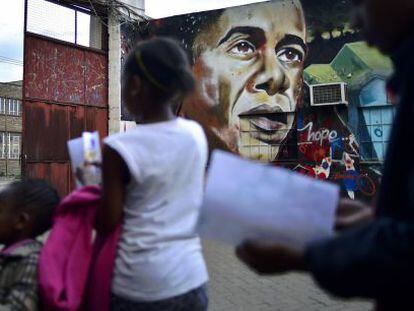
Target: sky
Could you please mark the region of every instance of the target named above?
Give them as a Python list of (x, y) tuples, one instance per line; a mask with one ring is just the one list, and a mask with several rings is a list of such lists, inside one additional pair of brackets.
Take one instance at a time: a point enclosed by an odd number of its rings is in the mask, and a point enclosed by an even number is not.
[(251, 3), (262, 2), (266, 0), (173, 0), (175, 1), (167, 0), (146, 0), (145, 5), (146, 15), (155, 18), (170, 16), (193, 12), (217, 9), (226, 7), (242, 5)]
[(24, 0), (0, 0), (0, 82), (14, 81), (22, 79), (23, 71), (23, 66), (19, 65), (5, 63), (4, 58), (16, 60), (21, 63), (23, 59), (23, 31), (24, 9)]
[[(24, 14), (24, 0), (0, 0), (0, 82), (4, 82), (20, 80), (23, 78), (23, 36)], [(159, 0), (146, 0), (146, 14), (151, 17), (157, 18), (199, 11), (210, 10), (233, 6), (265, 1), (267, 0)], [(69, 39), (72, 35), (70, 22), (71, 18), (64, 9), (59, 10), (55, 9), (51, 9), (52, 4), (39, 0), (30, 0), (37, 9), (33, 16), (40, 16), (39, 19), (34, 18), (33, 24), (35, 28), (41, 32), (47, 29), (50, 35), (60, 38), (62, 36)], [(52, 11), (47, 14), (47, 19), (42, 18), (45, 10)], [(89, 38), (84, 37), (84, 41), (88, 41)]]

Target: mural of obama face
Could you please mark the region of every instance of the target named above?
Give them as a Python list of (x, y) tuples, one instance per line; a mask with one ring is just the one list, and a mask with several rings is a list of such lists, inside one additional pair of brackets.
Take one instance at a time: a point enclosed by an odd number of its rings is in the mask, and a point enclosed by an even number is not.
[[(272, 2), (227, 9), (215, 13), (215, 20), (204, 22), (205, 26), (196, 34), (189, 48), (193, 57), (193, 69), (199, 84), (198, 92), (188, 101), (184, 103), (181, 110), (182, 114), (201, 123), (206, 131), (212, 147), (220, 147), (239, 153), (243, 156), (264, 161), (272, 161), (276, 159), (294, 124), (296, 107), (301, 94), (303, 65), (306, 54), (306, 28), (303, 11), (299, 1), (289, 0), (277, 0)], [(194, 24), (202, 18), (196, 16), (186, 18), (194, 20)], [(185, 32), (190, 29), (180, 29)]]

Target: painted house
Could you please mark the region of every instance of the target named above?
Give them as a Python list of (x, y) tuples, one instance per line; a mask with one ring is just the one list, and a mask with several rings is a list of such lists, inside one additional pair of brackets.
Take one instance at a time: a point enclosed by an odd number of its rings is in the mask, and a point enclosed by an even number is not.
[[(304, 73), (306, 83), (311, 91), (325, 88), (325, 100), (331, 98), (331, 103), (327, 100), (327, 104), (343, 104), (347, 106), (345, 116), (349, 128), (356, 138), (359, 145), (360, 159), (362, 163), (381, 164), (384, 160), (396, 108), (392, 104), (386, 90), (386, 80), (392, 74), (393, 68), (390, 58), (384, 56), (375, 49), (371, 48), (364, 42), (358, 42), (345, 45), (330, 64), (317, 64), (309, 66)], [(315, 105), (315, 101), (321, 100), (321, 95), (313, 93), (310, 97), (311, 105)]]

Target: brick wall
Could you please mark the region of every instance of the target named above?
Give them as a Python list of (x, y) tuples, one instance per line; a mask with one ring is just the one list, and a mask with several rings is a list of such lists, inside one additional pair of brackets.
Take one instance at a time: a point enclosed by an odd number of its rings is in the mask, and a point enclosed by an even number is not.
[(13, 82), (5, 83), (0, 83), (0, 97), (10, 98), (15, 99), (22, 99), (22, 81), (17, 81)]
[(20, 117), (10, 116), (0, 115), (0, 131), (5, 132), (10, 132), (21, 133), (22, 131), (22, 118)]
[[(21, 176), (21, 164), (19, 160), (9, 159), (0, 159), (0, 181), (5, 180), (10, 180), (19, 179)], [(17, 133), (22, 133), (22, 119), (21, 117), (6, 115), (0, 115), (0, 132)], [(0, 83), (0, 97), (6, 98), (17, 99), (22, 100), (22, 81), (14, 81), (16, 82), (4, 83)]]
[(20, 179), (21, 175), (21, 168), (20, 161), (18, 160), (12, 160), (0, 159), (0, 179), (4, 180), (5, 179), (9, 180)]

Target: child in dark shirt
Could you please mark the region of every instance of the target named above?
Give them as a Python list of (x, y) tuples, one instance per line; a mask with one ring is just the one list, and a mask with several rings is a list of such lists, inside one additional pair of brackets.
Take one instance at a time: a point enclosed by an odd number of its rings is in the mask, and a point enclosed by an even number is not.
[(45, 182), (38, 180), (29, 180), (12, 183), (0, 192), (0, 244), (5, 246), (0, 252), (0, 310), (38, 310), (37, 268), (39, 255), (42, 245), (36, 238), (50, 229), (52, 222), (53, 209), (59, 204), (59, 197), (56, 191)]

